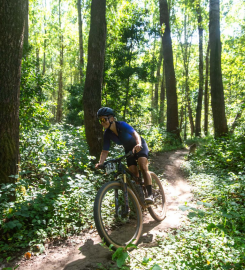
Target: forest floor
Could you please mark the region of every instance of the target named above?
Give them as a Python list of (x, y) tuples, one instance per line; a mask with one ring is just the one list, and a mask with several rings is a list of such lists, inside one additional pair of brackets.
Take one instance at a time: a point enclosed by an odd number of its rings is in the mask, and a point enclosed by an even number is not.
[[(182, 204), (192, 201), (193, 197), (190, 183), (185, 179), (185, 175), (181, 169), (181, 164), (185, 161), (185, 157), (189, 151), (185, 149), (161, 153), (158, 153), (150, 157), (151, 166), (157, 175), (162, 175), (166, 181), (165, 190), (167, 201), (167, 217), (161, 222), (154, 221), (148, 212), (144, 212), (143, 235), (139, 246), (149, 247), (156, 246), (156, 237), (165, 235), (174, 229), (181, 227), (186, 218), (186, 214), (178, 208)], [(100, 245), (101, 240), (97, 233), (96, 229), (93, 228), (87, 231), (63, 241), (59, 241), (45, 246), (45, 252), (38, 256), (33, 256), (28, 260), (24, 258), (18, 261), (13, 262), (5, 266), (19, 265), (18, 270), (94, 270), (98, 269), (98, 263), (106, 267), (113, 264), (112, 259), (112, 252), (107, 248)]]

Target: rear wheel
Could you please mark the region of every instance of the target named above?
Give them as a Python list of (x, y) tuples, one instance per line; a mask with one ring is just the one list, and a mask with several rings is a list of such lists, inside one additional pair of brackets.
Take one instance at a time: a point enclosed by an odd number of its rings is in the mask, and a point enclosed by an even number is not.
[(98, 192), (95, 199), (94, 206), (94, 218), (97, 230), (100, 236), (105, 242), (109, 247), (112, 243), (114, 249), (120, 247), (124, 247), (131, 242), (134, 244), (137, 244), (141, 236), (143, 227), (142, 216), (141, 208), (137, 199), (133, 192), (129, 187), (128, 189), (129, 212), (126, 216), (124, 215), (125, 203), (123, 188), (122, 184), (118, 182), (110, 182), (105, 184), (104, 184)]
[(148, 209), (151, 216), (157, 221), (162, 221), (166, 216), (166, 200), (164, 190), (160, 181), (156, 174), (154, 172), (150, 172), (150, 173), (152, 180), (152, 192), (154, 199), (154, 204), (149, 207)]

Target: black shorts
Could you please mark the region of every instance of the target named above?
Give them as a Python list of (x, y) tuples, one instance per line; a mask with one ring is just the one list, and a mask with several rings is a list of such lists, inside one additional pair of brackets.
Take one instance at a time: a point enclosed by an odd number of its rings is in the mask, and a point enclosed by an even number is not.
[(132, 165), (137, 165), (137, 161), (139, 157), (146, 157), (148, 160), (148, 154), (149, 152), (148, 147), (144, 139), (142, 137), (141, 139), (142, 147), (144, 147), (140, 150), (142, 151), (140, 151), (133, 156), (128, 157), (127, 160), (127, 165), (128, 167)]

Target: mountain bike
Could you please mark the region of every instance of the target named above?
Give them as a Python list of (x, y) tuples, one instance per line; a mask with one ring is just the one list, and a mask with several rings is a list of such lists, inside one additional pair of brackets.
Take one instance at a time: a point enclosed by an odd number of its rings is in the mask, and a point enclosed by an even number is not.
[(143, 224), (142, 210), (147, 209), (152, 217), (157, 221), (162, 221), (166, 215), (166, 202), (164, 190), (160, 181), (156, 174), (154, 172), (150, 172), (152, 180), (152, 192), (154, 200), (153, 204), (149, 205), (145, 203), (144, 199), (147, 193), (141, 173), (139, 177), (135, 176), (122, 162), (123, 159), (133, 154), (131, 151), (130, 152), (116, 159), (112, 159), (107, 161), (98, 168), (105, 169), (106, 174), (114, 173), (114, 181), (107, 182), (99, 189), (94, 202), (94, 219), (97, 230), (100, 236), (109, 247), (111, 244), (113, 249), (126, 246), (131, 243), (137, 245), (142, 234)]

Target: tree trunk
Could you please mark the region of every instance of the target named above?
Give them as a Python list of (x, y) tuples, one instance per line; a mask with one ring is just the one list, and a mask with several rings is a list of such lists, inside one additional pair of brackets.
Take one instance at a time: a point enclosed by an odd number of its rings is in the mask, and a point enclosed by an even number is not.
[(162, 72), (163, 70), (162, 77), (161, 86), (160, 101), (160, 105), (159, 118), (159, 122), (161, 126), (164, 126), (165, 118), (164, 112), (165, 94), (165, 90), (166, 92), (165, 87), (166, 89), (165, 84), (165, 75), (164, 64), (163, 62), (162, 69), (163, 67)]
[(36, 91), (39, 104), (41, 104), (42, 100), (42, 89), (40, 85), (40, 57), (39, 52), (40, 52), (39, 48), (36, 48), (36, 79), (37, 77), (36, 84)]
[(201, 113), (202, 109), (203, 89), (203, 33), (202, 20), (202, 16), (200, 7), (200, 3), (198, 3), (197, 11), (198, 13), (198, 22), (199, 42), (199, 89), (197, 106), (196, 111), (196, 127), (195, 134), (198, 138), (201, 134)]
[(154, 100), (154, 108), (156, 116), (155, 119), (155, 123), (158, 124), (159, 122), (159, 109), (158, 105), (159, 101), (159, 87), (161, 76), (160, 78), (160, 73), (162, 62), (163, 57), (162, 50), (163, 52), (162, 45), (162, 41), (161, 43), (160, 52), (157, 67), (157, 71), (155, 87)]
[(208, 124), (209, 106), (209, 94), (208, 87), (209, 69), (209, 42), (208, 42), (206, 58), (206, 71), (205, 84), (204, 101), (204, 132), (207, 137), (208, 134)]
[(221, 137), (228, 133), (227, 120), (226, 121), (224, 95), (222, 78), (221, 65), (221, 52), (220, 29), (220, 15), (219, 0), (210, 0), (210, 7), (209, 16), (210, 20), (209, 29), (210, 51), (210, 71), (211, 93), (211, 100), (213, 116), (214, 123), (215, 137)]
[(194, 126), (193, 116), (191, 104), (189, 86), (189, 65), (190, 53), (190, 49), (191, 43), (188, 42), (187, 31), (187, 15), (185, 15), (184, 26), (184, 45), (181, 41), (181, 36), (179, 42), (180, 42), (183, 58), (184, 65), (184, 69), (185, 87), (186, 101), (187, 103), (189, 120), (191, 129), (191, 137), (193, 136), (195, 127)]
[(191, 105), (190, 94), (189, 85), (188, 78), (189, 74), (188, 76), (188, 71), (187, 69), (187, 74), (185, 75), (186, 77), (186, 86), (185, 84), (186, 92), (186, 97), (187, 101), (188, 113), (189, 119), (191, 130), (191, 137), (193, 136), (195, 128), (193, 118), (192, 110)]
[(83, 78), (84, 59), (83, 54), (84, 54), (83, 49), (83, 24), (81, 8), (81, 0), (77, 0), (78, 18), (78, 23), (79, 41), (79, 70), (80, 84), (82, 84)]
[(184, 122), (184, 140), (188, 139), (187, 138), (187, 106), (185, 103), (184, 119), (185, 117)]
[(57, 105), (57, 109), (56, 120), (58, 123), (61, 122), (62, 118), (62, 112), (63, 94), (63, 35), (61, 38), (60, 59), (60, 67), (58, 81), (58, 94)]
[[(130, 87), (130, 76), (129, 74), (127, 79), (126, 86), (126, 94), (124, 107), (123, 116), (123, 121), (125, 121), (126, 117), (127, 106), (128, 104), (128, 99)], [(128, 60), (129, 58), (128, 64), (129, 70), (131, 66), (132, 52), (131, 52), (133, 44), (131, 38), (131, 43), (130, 47), (128, 51)]]
[(26, 57), (28, 51), (29, 45), (29, 0), (25, 0), (23, 1), (24, 5), (25, 12), (24, 23), (24, 35), (23, 52), (23, 56)]
[(130, 77), (127, 78), (126, 94), (126, 95), (124, 107), (123, 116), (123, 121), (127, 120), (126, 119), (126, 115), (127, 109), (128, 99), (130, 87)]
[(88, 60), (83, 100), (84, 108), (84, 117), (85, 129), (87, 141), (89, 146), (90, 154), (94, 156), (99, 157), (102, 146), (102, 128), (97, 118), (97, 112), (101, 105), (101, 94), (103, 78), (103, 72), (105, 56), (106, 32), (106, 0), (92, 0), (91, 7), (91, 17), (89, 38), (88, 49)]
[(180, 118), (180, 123), (179, 125), (180, 129), (180, 133), (181, 132), (183, 123), (184, 121), (184, 105), (181, 105)]
[(155, 104), (154, 97), (155, 99), (154, 94), (154, 83), (155, 75), (154, 77), (155, 69), (155, 46), (156, 40), (156, 36), (155, 34), (153, 45), (153, 50), (152, 61), (151, 78), (152, 82), (151, 99), (151, 122), (153, 123), (155, 122), (156, 114), (154, 108), (155, 110), (154, 105)]
[(39, 48), (36, 48), (36, 74), (39, 74), (40, 72), (40, 61), (39, 52)]
[[(56, 121), (59, 123), (62, 119), (62, 110), (63, 92), (63, 49), (64, 51), (63, 42), (63, 35), (64, 34), (60, 33), (60, 65), (58, 83), (58, 91), (57, 108)], [(61, 0), (59, 0), (59, 22), (60, 32), (62, 32), (61, 23)]]
[(236, 127), (239, 125), (243, 110), (245, 109), (245, 104), (244, 104), (237, 114), (233, 122), (230, 130), (230, 134), (233, 134)]
[[(24, 1), (8, 0), (1, 1), (0, 10), (0, 53), (1, 57), (0, 66), (0, 140), (0, 184), (7, 183), (15, 183), (15, 178), (9, 176), (18, 174), (19, 150), (19, 99), (20, 87), (21, 63), (24, 34), (25, 8)], [(14, 200), (15, 196), (14, 191), (10, 199)]]
[(160, 12), (160, 23), (161, 27), (165, 27), (163, 37), (162, 35), (163, 53), (165, 69), (166, 88), (167, 100), (167, 132), (174, 134), (177, 139), (181, 141), (178, 123), (178, 110), (177, 97), (176, 84), (174, 67), (173, 62), (172, 42), (171, 40), (169, 20), (169, 16), (167, 0), (159, 0)]
[[(44, 45), (43, 61), (43, 67), (42, 74), (44, 75), (46, 71), (46, 51), (47, 43), (47, 39), (46, 34), (47, 36), (46, 23), (46, 15), (44, 15), (44, 43), (43, 47)], [(46, 0), (44, 2), (44, 7), (46, 12)]]

